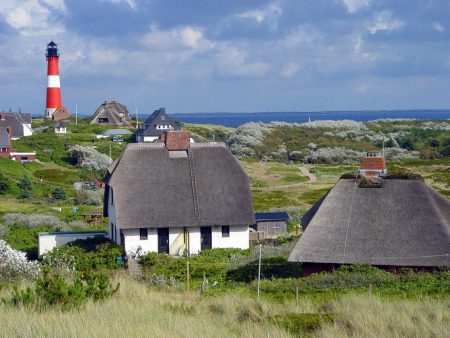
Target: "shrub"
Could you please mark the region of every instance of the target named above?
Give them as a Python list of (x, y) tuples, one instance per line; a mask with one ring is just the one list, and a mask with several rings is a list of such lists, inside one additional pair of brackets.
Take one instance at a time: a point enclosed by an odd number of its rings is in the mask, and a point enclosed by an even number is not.
[(40, 265), (36, 262), (31, 262), (27, 260), (25, 253), (15, 250), (8, 245), (4, 240), (0, 240), (0, 282), (19, 282), (23, 280), (27, 280), (34, 279), (38, 274), (40, 270)]
[(15, 305), (20, 305), (33, 306), (36, 308), (45, 308), (51, 306), (60, 306), (65, 310), (72, 308), (79, 308), (83, 306), (88, 298), (97, 301), (103, 300), (113, 295), (119, 289), (119, 283), (114, 288), (106, 275), (95, 273), (77, 274), (72, 280), (68, 280), (57, 273), (51, 273), (49, 269), (45, 269), (42, 277), (37, 279), (33, 290), (30, 286), (25, 290), (20, 290), (16, 285), (13, 289), (11, 303)]
[(43, 232), (52, 231), (53, 229), (52, 227), (46, 226), (41, 225), (33, 228), (27, 226), (19, 223), (10, 226), (5, 236), (4, 235), (4, 240), (15, 249), (26, 252), (28, 259), (37, 259), (38, 253), (38, 243), (37, 238), (39, 232)]
[(9, 213), (4, 215), (3, 219), (6, 225), (11, 225), (19, 223), (33, 228), (44, 225), (54, 227), (59, 227), (63, 225), (61, 221), (56, 217), (51, 215), (31, 214)]
[(65, 189), (61, 187), (56, 187), (52, 192), (52, 198), (55, 200), (66, 200), (67, 198), (67, 194)]
[(4, 174), (0, 172), (0, 196), (9, 192), (12, 186), (12, 184), (11, 180), (4, 175)]
[(98, 192), (95, 191), (82, 189), (83, 190), (78, 190), (76, 191), (76, 195), (75, 202), (79, 205), (98, 205), (102, 204), (102, 199)]
[(123, 263), (116, 262), (117, 257), (123, 256), (124, 252), (122, 247), (111, 242), (107, 239), (100, 237), (96, 237), (83, 240), (77, 240), (60, 247), (56, 248), (42, 256), (42, 261), (44, 265), (65, 267), (79, 271), (88, 271), (91, 269), (115, 269), (123, 266)]
[(32, 183), (30, 178), (28, 175), (24, 175), (20, 181), (19, 180), (18, 187), (21, 189), (20, 198), (24, 198), (25, 199), (31, 197), (32, 189)]
[(67, 152), (69, 156), (73, 159), (75, 163), (81, 163), (82, 167), (93, 170), (104, 170), (109, 166), (111, 162), (111, 158), (108, 156), (99, 152), (91, 147), (84, 146), (78, 145), (73, 146), (75, 147), (70, 148)]

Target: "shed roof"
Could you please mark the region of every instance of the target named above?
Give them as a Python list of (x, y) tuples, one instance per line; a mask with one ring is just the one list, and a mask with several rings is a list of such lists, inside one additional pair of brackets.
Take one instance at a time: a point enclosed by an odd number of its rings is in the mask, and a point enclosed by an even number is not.
[(109, 166), (105, 183), (112, 187), (116, 216), (116, 225), (120, 228), (163, 227), (182, 227), (224, 225), (249, 225), (255, 223), (248, 178), (239, 163), (232, 155), (225, 145), (212, 143), (192, 144), (187, 151), (188, 157), (170, 157), (169, 152), (163, 143), (137, 143), (128, 145), (119, 158)]
[(110, 136), (123, 135), (127, 135), (132, 134), (132, 132), (126, 129), (109, 129), (102, 133), (103, 136)]
[(290, 219), (288, 214), (285, 212), (257, 212), (259, 213), (255, 213), (255, 218), (257, 222), (260, 221), (285, 221)]
[(126, 126), (130, 125), (129, 118), (129, 114), (128, 110), (126, 106), (116, 101), (106, 101), (100, 105), (92, 117), (91, 124), (99, 124), (98, 118), (108, 118), (108, 122), (101, 124), (110, 125), (118, 125), (116, 126), (124, 125)]
[(376, 265), (403, 266), (450, 266), (450, 201), (421, 180), (384, 179), (382, 188), (360, 188), (353, 179), (341, 179), (320, 203), (309, 219), (306, 229), (290, 255), (289, 261), (316, 263), (350, 264), (361, 263)]

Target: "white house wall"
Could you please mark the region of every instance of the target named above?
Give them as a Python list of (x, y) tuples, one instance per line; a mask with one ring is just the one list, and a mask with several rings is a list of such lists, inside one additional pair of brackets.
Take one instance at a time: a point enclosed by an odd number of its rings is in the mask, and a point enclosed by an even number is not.
[(38, 252), (39, 256), (45, 253), (63, 245), (74, 241), (80, 239), (84, 239), (91, 238), (97, 236), (103, 236), (106, 234), (103, 232), (94, 232), (96, 233), (91, 232), (87, 233), (74, 232), (72, 233), (50, 233), (46, 234), (46, 233), (38, 235)]
[(192, 254), (198, 254), (201, 250), (201, 245), (200, 228), (198, 227), (191, 227), (193, 228), (188, 228), (189, 234), (189, 253)]
[(140, 240), (140, 228), (134, 229), (121, 229), (125, 239), (125, 251), (127, 252), (134, 251), (139, 248), (144, 252), (158, 252), (158, 241), (157, 230), (153, 228), (154, 229), (148, 229), (148, 236), (147, 240)]
[(249, 248), (249, 226), (230, 226), (229, 237), (222, 237), (222, 226), (216, 226), (212, 228), (212, 248), (236, 248), (245, 249)]

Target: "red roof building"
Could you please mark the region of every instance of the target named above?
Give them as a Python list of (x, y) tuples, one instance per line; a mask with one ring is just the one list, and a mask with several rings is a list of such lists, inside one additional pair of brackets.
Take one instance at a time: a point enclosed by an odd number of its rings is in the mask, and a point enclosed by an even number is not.
[(366, 156), (362, 158), (359, 173), (363, 175), (371, 176), (382, 177), (387, 175), (387, 170), (385, 161), (384, 156), (377, 153), (372, 153), (368, 152)]

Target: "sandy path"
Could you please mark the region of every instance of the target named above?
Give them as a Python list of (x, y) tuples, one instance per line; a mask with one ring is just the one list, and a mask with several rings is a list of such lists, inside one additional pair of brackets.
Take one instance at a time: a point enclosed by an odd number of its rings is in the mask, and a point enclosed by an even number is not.
[(301, 166), (303, 167), (299, 167), (300, 170), (302, 175), (305, 176), (309, 177), (309, 182), (312, 183), (317, 182), (317, 177), (313, 174), (310, 172), (308, 168)]

